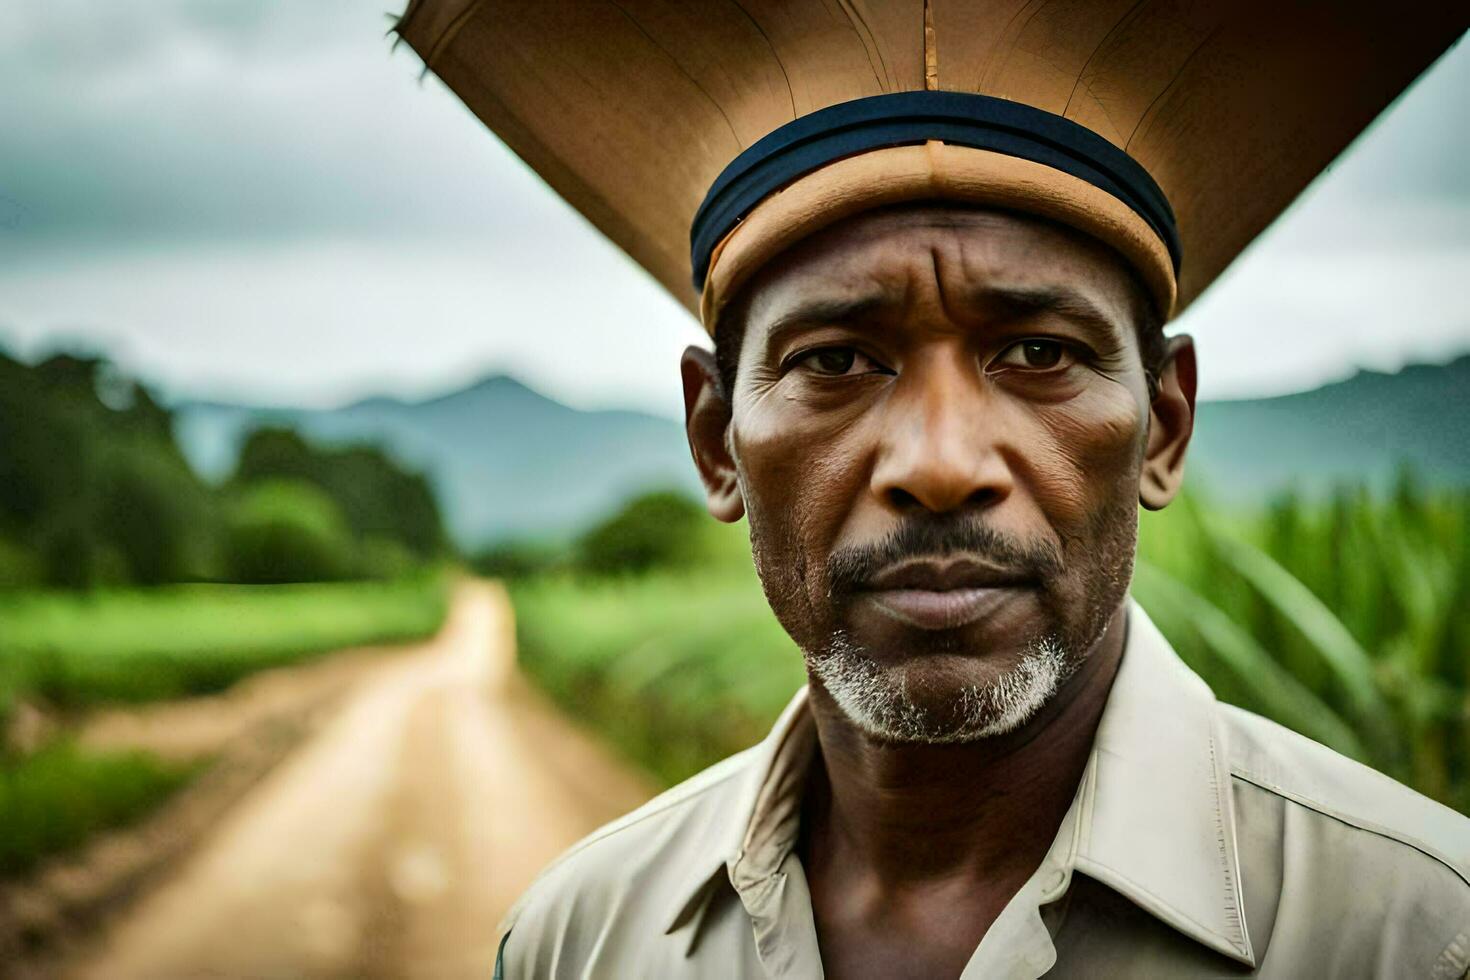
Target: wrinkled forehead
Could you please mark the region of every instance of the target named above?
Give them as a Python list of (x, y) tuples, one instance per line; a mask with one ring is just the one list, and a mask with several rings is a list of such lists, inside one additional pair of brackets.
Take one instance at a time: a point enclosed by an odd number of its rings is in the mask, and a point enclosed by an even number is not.
[(1145, 297), (1133, 273), (1115, 252), (1081, 233), (1044, 220), (1006, 212), (938, 205), (873, 211), (845, 220), (806, 239), (764, 267), (747, 286), (745, 319), (747, 340), (793, 319), (900, 319), (920, 308), (952, 319), (983, 321), (991, 311), (1013, 312), (1016, 304), (1032, 303), (1074, 311), (1123, 331), (1138, 320)]

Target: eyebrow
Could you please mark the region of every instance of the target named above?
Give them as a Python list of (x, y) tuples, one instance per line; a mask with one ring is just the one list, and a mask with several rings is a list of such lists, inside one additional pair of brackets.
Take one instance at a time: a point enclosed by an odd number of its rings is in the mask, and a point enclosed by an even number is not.
[[(967, 305), (986, 311), (989, 317), (1007, 323), (1031, 319), (1043, 315), (1053, 315), (1097, 332), (1114, 341), (1121, 340), (1120, 324), (1102, 308), (1082, 293), (1065, 287), (1047, 286), (1040, 287), (981, 285), (964, 291), (962, 298)], [(766, 343), (773, 346), (789, 332), (821, 324), (854, 324), (901, 303), (900, 299), (886, 292), (871, 292), (851, 297), (817, 297), (800, 303), (775, 319), (766, 330)]]
[(820, 297), (800, 303), (796, 307), (777, 318), (772, 325), (773, 330), (795, 323), (842, 322), (861, 319), (885, 307), (893, 305), (892, 300), (883, 293), (873, 292), (850, 297)]
[(1121, 326), (1114, 317), (1085, 295), (1074, 290), (1062, 287), (983, 286), (970, 291), (966, 298), (973, 304), (987, 309), (1004, 322), (1031, 319), (1040, 315), (1050, 314), (1101, 333), (1110, 339), (1121, 340)]
[(896, 305), (891, 297), (882, 292), (872, 292), (850, 297), (819, 297), (804, 301), (777, 317), (765, 331), (765, 341), (768, 346), (773, 346), (789, 332), (822, 324), (851, 324), (870, 317), (879, 311)]

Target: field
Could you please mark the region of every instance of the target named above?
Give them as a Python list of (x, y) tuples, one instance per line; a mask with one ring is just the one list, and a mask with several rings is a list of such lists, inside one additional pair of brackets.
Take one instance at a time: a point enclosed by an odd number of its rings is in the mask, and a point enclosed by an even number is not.
[(0, 829), (0, 878), (25, 871), (46, 855), (70, 849), (102, 829), (126, 823), (149, 811), (199, 771), (200, 764), (169, 763), (135, 751), (98, 752), (79, 749), (67, 735), (71, 723), (90, 707), (105, 703), (163, 700), (221, 690), (247, 674), (339, 648), (417, 639), (434, 633), (444, 618), (448, 599), (445, 575), (428, 572), (398, 581), (271, 586), (181, 586), (82, 593), (0, 593)]
[(400, 581), (261, 586), (195, 585), (80, 593), (0, 593), (0, 709), (18, 699), (35, 699), (63, 712), (102, 702), (143, 702), (219, 691), (249, 673), (326, 650), (411, 639), (432, 633), (444, 616), (446, 595), (442, 578), (429, 573)]
[(552, 577), (512, 585), (520, 665), (565, 708), (604, 735), (623, 753), (669, 784), (759, 740), (777, 713), (805, 679), (799, 654), (770, 613), (753, 571), (736, 569), (693, 575), (670, 572), (602, 581)]
[[(1187, 498), (1162, 513), (1143, 515), (1134, 594), (1184, 658), (1224, 699), (1252, 709), (1379, 769), (1464, 812), (1470, 812), (1470, 539), (1470, 494), (1426, 491), (1406, 480), (1385, 500), (1346, 490), (1326, 500), (1285, 497), (1261, 511), (1243, 513)], [(554, 697), (665, 782), (673, 782), (758, 739), (803, 678), (798, 653), (770, 615), (754, 578), (741, 528), (711, 532), (700, 568), (616, 579), (563, 576), (526, 579), (513, 585), (522, 665)]]

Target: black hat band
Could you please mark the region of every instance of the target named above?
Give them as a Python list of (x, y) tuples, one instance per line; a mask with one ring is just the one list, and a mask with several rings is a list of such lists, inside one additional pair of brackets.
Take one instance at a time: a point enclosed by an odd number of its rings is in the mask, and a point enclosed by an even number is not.
[(757, 204), (792, 181), (837, 160), (875, 149), (937, 141), (991, 151), (1038, 163), (1079, 178), (1122, 201), (1148, 224), (1167, 247), (1176, 275), (1181, 265), (1181, 247), (1174, 213), (1162, 191), (1141, 164), (1123, 150), (1091, 130), (1068, 119), (1028, 105), (984, 95), (947, 91), (912, 91), (861, 98), (821, 109), (781, 126), (739, 154), (715, 180), (694, 218), (691, 229), (691, 261), (695, 291), (702, 291), (714, 249)]

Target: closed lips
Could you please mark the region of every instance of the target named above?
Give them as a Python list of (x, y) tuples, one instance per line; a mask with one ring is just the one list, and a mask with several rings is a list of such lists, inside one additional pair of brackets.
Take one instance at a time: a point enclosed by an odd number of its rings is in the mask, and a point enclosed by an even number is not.
[(869, 591), (916, 590), (940, 592), (961, 589), (996, 589), (1030, 587), (1037, 584), (1035, 578), (1020, 572), (970, 558), (962, 558), (945, 561), (921, 560), (906, 562), (886, 569), (871, 578), (864, 588)]
[(920, 561), (905, 563), (886, 570), (873, 577), (864, 593), (886, 616), (912, 627), (927, 630), (955, 629), (982, 619), (1016, 596), (1017, 592), (1035, 586), (1035, 579), (1017, 572), (972, 559), (960, 559), (946, 562)]

